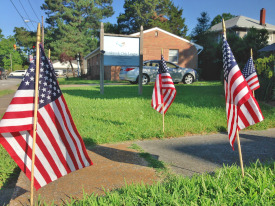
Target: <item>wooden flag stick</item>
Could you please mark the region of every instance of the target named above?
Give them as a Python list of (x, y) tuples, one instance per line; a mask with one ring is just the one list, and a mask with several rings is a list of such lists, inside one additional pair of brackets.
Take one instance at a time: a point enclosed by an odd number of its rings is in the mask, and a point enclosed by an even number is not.
[(38, 102), (38, 90), (39, 72), (39, 68), (40, 60), (39, 62), (40, 56), (39, 58), (40, 51), (39, 53), (40, 48), (39, 45), (41, 40), (41, 36), (40, 23), (38, 23), (37, 31), (37, 35), (36, 54), (36, 67), (35, 86), (35, 92), (34, 107), (34, 111), (33, 130), (33, 136), (32, 153), (32, 157), (31, 176), (31, 196), (30, 200), (31, 202), (31, 206), (33, 206), (34, 184), (34, 172), (35, 154), (36, 135), (37, 120)]
[[(251, 56), (253, 62), (253, 51), (251, 47)], [(253, 91), (253, 97), (255, 97), (255, 94), (253, 89), (252, 93)]]
[[(237, 134), (236, 132), (238, 147), (239, 155), (240, 163), (242, 171), (242, 177), (244, 177), (244, 173), (243, 162), (242, 157), (241, 146), (239, 136), (238, 130), (237, 129)], [(223, 32), (226, 39), (226, 31), (224, 19), (222, 19), (222, 22)]]
[(226, 29), (224, 19), (222, 17), (222, 21), (223, 33), (225, 37), (226, 40)]
[(50, 61), (51, 56), (51, 52), (49, 48), (48, 53), (48, 58)]
[(165, 128), (164, 125), (164, 104), (163, 102), (162, 107), (163, 119), (163, 134), (165, 130), (164, 129)]
[(236, 133), (237, 137), (238, 148), (239, 154), (240, 164), (242, 172), (242, 177), (244, 177), (244, 170), (243, 163), (242, 154), (240, 141), (238, 129), (237, 131), (237, 135)]

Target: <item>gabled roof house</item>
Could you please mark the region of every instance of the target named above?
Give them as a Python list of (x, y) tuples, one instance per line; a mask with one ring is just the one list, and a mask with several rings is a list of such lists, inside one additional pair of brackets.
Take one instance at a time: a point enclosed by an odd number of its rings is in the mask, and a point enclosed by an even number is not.
[[(269, 24), (265, 22), (266, 10), (263, 8), (260, 13), (260, 20), (256, 20), (248, 17), (242, 16), (238, 16), (234, 18), (225, 21), (225, 24), (227, 31), (236, 33), (241, 38), (245, 36), (250, 28), (261, 29), (265, 29), (269, 32), (269, 36), (268, 43), (269, 44), (275, 43), (275, 25)], [(218, 23), (210, 28), (209, 30), (215, 32), (222, 32), (222, 23)]]

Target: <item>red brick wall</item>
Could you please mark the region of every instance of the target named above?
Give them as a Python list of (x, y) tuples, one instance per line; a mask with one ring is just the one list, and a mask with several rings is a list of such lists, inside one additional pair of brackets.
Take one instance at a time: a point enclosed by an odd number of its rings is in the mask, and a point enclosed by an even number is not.
[[(100, 54), (98, 54), (94, 56), (87, 59), (87, 75), (88, 79), (95, 80), (99, 80), (100, 78)], [(118, 81), (119, 79), (120, 66), (105, 66), (104, 69), (104, 80), (107, 80)]]
[(94, 80), (98, 80), (100, 77), (100, 55), (98, 54), (92, 57), (87, 59), (87, 73), (88, 79)]
[[(179, 61), (177, 64), (182, 67), (197, 68), (198, 61), (197, 50), (193, 45), (189, 43), (177, 38), (165, 33), (158, 30), (153, 30), (153, 31), (146, 33), (144, 33), (143, 52), (143, 57), (144, 61), (147, 60), (152, 60), (156, 59), (156, 60), (160, 59), (161, 51), (162, 47), (165, 60), (169, 61), (169, 49), (175, 49), (179, 50)], [(155, 35), (155, 31), (157, 31), (159, 35), (155, 36)]]

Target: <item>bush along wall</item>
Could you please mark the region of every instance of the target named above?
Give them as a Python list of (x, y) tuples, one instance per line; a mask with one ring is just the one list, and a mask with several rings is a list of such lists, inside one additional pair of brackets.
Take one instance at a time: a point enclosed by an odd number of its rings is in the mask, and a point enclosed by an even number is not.
[(255, 91), (255, 95), (258, 100), (267, 101), (274, 100), (275, 98), (274, 91), (275, 93), (275, 88), (274, 63), (275, 59), (274, 55), (270, 55), (269, 57), (259, 58), (255, 61), (255, 65), (257, 72), (260, 84), (260, 88)]

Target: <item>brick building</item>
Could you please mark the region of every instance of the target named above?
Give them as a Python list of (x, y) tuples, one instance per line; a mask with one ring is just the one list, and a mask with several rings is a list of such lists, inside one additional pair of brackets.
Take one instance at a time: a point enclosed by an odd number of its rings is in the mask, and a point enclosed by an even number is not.
[[(198, 54), (202, 51), (203, 47), (171, 33), (161, 29), (157, 27), (143, 31), (143, 60), (155, 60), (160, 59), (161, 49), (163, 49), (163, 53), (165, 60), (172, 62), (182, 67), (197, 69), (198, 65)], [(85, 57), (87, 61), (87, 73), (89, 79), (99, 79), (100, 63), (100, 52), (98, 48), (92, 52)], [(119, 80), (120, 66), (104, 66), (104, 80)], [(139, 36), (141, 33), (136, 33), (129, 36)]]

